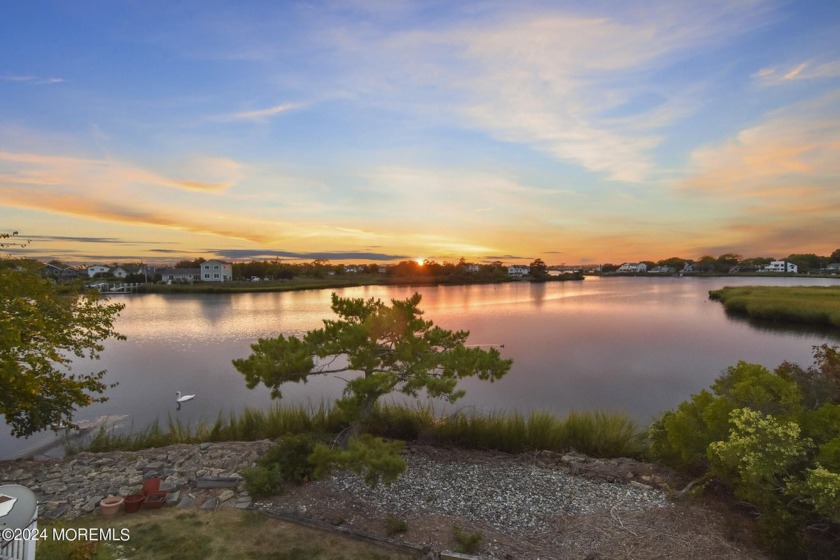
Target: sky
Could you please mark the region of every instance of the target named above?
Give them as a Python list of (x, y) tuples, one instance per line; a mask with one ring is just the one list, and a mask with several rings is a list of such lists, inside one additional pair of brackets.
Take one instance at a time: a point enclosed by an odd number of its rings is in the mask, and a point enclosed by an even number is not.
[(795, 252), (828, 255), (840, 246), (840, 1), (480, 1), (349, 0), (321, 1), (46, 1), (5, 2), (0, 20), (0, 232), (18, 231), (29, 245), (5, 251), (73, 263), (148, 262), (217, 257), (238, 261), (269, 258), (347, 262), (385, 262), (419, 258), (449, 261), (527, 263), (539, 257), (549, 264), (622, 262), (733, 253), (781, 258)]

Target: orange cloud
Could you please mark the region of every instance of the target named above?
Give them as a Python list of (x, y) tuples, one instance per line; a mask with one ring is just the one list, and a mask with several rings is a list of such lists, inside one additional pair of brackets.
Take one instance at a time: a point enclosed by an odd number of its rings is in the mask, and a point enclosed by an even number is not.
[[(204, 181), (188, 179), (174, 179), (129, 163), (116, 160), (101, 160), (44, 154), (22, 153), (0, 151), (0, 177), (4, 183), (18, 184), (71, 185), (110, 190), (138, 186), (154, 186), (212, 192), (223, 191), (232, 185), (233, 181)], [(214, 161), (212, 157), (202, 161)]]

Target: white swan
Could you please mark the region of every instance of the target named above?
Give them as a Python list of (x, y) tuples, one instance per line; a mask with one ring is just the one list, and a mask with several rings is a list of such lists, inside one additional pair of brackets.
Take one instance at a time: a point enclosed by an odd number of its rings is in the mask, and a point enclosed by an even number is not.
[(180, 391), (176, 391), (176, 402), (179, 403), (185, 402), (191, 400), (195, 398), (195, 394), (187, 395), (182, 395)]

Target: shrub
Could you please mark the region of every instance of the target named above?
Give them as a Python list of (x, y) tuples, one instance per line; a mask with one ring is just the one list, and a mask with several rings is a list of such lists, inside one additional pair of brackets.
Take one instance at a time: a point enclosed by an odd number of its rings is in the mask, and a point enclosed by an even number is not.
[(483, 533), (479, 531), (468, 533), (463, 531), (458, 525), (453, 525), (453, 531), (454, 537), (459, 547), (458, 553), (459, 552), (471, 554), (478, 551), (480, 543), (483, 538)]
[(654, 458), (692, 472), (717, 479), (731, 489), (737, 498), (752, 505), (758, 513), (758, 528), (764, 543), (782, 557), (796, 557), (809, 554), (817, 558), (826, 547), (836, 546), (829, 541), (840, 532), (840, 404), (834, 402), (834, 384), (840, 369), (840, 356), (836, 348), (815, 347), (815, 364), (807, 370), (785, 362), (773, 373), (760, 365), (739, 362), (714, 382), (711, 392), (704, 391), (662, 415), (649, 428), (650, 452)]
[(406, 470), (406, 464), (401, 455), (404, 445), (403, 441), (388, 441), (366, 434), (350, 439), (346, 448), (334, 448), (321, 443), (316, 444), (308, 459), (314, 467), (313, 477), (318, 478), (335, 467), (349, 468), (358, 474), (364, 474), (365, 482), (369, 485), (374, 486), (381, 481), (387, 484), (392, 482)]
[(245, 481), (245, 488), (249, 495), (253, 497), (265, 497), (280, 494), (283, 490), (282, 476), (278, 467), (274, 466), (257, 465), (257, 466), (245, 469), (241, 473)]
[(309, 434), (294, 434), (281, 437), (276, 442), (260, 460), (260, 464), (271, 469), (276, 469), (280, 476), (282, 481), (301, 484), (312, 478), (316, 467), (308, 460), (319, 440), (316, 436)]

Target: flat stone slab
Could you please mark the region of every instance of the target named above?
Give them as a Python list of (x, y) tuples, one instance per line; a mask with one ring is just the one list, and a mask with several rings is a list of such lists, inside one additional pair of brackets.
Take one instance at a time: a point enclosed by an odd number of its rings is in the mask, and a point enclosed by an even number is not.
[(215, 510), (217, 507), (219, 502), (217, 498), (213, 497), (205, 501), (200, 507), (201, 510)]

